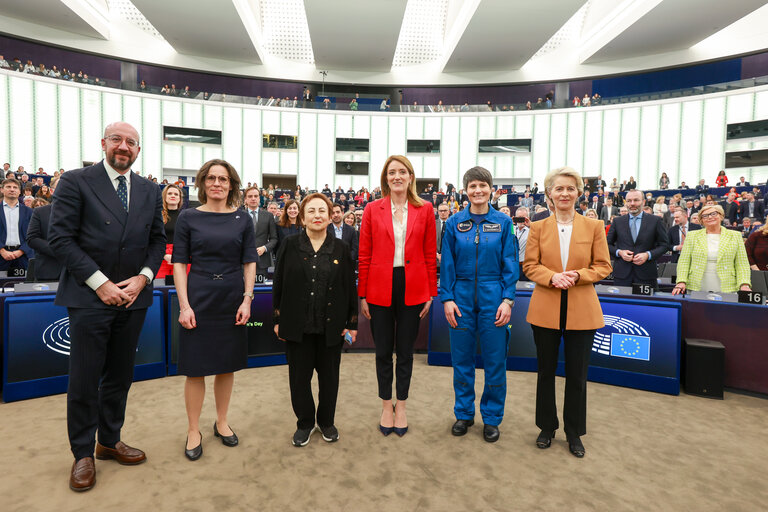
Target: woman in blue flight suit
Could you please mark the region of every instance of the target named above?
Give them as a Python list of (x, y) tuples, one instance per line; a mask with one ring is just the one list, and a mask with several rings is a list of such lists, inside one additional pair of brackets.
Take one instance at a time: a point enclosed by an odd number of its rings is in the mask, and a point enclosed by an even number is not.
[(476, 342), (479, 336), (485, 374), (485, 385), (480, 404), (480, 409), (484, 424), (483, 434), (485, 441), (494, 442), (499, 438), (498, 426), (503, 418), (506, 390), (506, 360), (510, 333), (508, 325), (515, 296), (515, 289), (519, 276), (518, 245), (510, 217), (490, 207), (492, 174), (482, 167), (474, 167), (466, 172), (463, 178), (464, 189), (469, 198), (470, 206), (448, 219), (442, 244), (439, 295), (448, 323), (452, 328), (450, 332), (452, 365), (454, 369), (455, 415), (457, 420), (452, 428), (452, 435), (463, 436), (474, 422), (475, 406), (475, 394), (474, 390)]

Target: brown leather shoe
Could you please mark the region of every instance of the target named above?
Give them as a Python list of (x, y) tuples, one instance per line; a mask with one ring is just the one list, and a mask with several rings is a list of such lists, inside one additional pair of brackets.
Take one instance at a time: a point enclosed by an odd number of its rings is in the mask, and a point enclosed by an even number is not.
[(140, 464), (146, 461), (146, 456), (143, 451), (129, 446), (120, 441), (115, 444), (115, 449), (105, 447), (97, 442), (95, 452), (96, 458), (100, 460), (114, 459), (119, 463), (123, 465), (135, 465)]
[(71, 471), (69, 485), (72, 490), (78, 492), (86, 491), (92, 488), (95, 484), (96, 478), (94, 459), (91, 457), (86, 457), (74, 462)]

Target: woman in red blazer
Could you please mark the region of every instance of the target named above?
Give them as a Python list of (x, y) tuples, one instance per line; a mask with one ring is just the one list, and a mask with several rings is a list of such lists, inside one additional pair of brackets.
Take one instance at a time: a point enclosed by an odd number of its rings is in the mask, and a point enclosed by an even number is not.
[[(418, 333), (420, 319), (426, 316), (432, 303), (432, 297), (437, 295), (436, 262), (436, 228), (432, 205), (421, 200), (416, 193), (415, 174), (411, 163), (405, 156), (393, 155), (385, 162), (380, 178), (382, 198), (367, 205), (364, 211), (360, 232), (358, 294), (361, 298), (361, 313), (370, 320), (372, 334), (376, 348), (376, 364), (379, 392), (382, 403), (382, 413), (379, 427), (384, 436), (394, 432), (401, 436), (407, 432), (406, 404), (413, 364), (413, 345)], [(397, 353), (396, 374), (397, 403), (393, 409), (392, 396), (393, 366), (392, 360), (393, 350)]]

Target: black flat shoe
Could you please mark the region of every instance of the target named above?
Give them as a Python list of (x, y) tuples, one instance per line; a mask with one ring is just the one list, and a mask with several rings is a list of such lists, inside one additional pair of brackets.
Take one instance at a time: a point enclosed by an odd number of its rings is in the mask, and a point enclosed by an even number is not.
[(239, 443), (239, 439), (232, 429), (232, 435), (228, 436), (223, 436), (225, 435), (220, 434), (217, 428), (217, 424), (215, 421), (213, 428), (215, 437), (220, 437), (222, 442), (226, 446), (231, 447), (236, 447)]
[(468, 428), (474, 424), (473, 418), (468, 420), (460, 419), (453, 424), (451, 431), (452, 435), (457, 436), (462, 436), (466, 434), (468, 430)]
[(577, 436), (567, 438), (569, 447), (569, 451), (577, 458), (583, 458), (585, 454), (585, 449), (580, 439), (581, 438)]
[(484, 425), (483, 436), (485, 441), (491, 443), (498, 441), (500, 436), (500, 432), (497, 426), (489, 425)]
[(542, 430), (536, 440), (536, 446), (541, 449), (545, 449), (550, 447), (552, 439), (555, 437), (555, 431), (546, 431)]
[[(202, 455), (203, 451), (202, 446), (202, 435), (200, 434), (201, 439), (199, 445), (191, 449), (186, 448), (187, 443), (185, 440), (185, 455), (189, 460), (194, 461), (198, 460)], [(187, 440), (188, 442), (188, 437)]]

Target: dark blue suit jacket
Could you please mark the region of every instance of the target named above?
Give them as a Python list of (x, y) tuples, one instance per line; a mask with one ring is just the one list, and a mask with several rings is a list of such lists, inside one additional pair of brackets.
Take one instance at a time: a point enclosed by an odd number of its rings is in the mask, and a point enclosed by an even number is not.
[[(656, 260), (669, 250), (667, 230), (662, 219), (652, 214), (643, 213), (640, 228), (636, 241), (633, 242), (629, 224), (629, 215), (623, 215), (614, 219), (607, 234), (607, 240), (611, 257), (615, 258), (613, 264), (613, 271), (615, 278), (624, 279), (629, 278), (633, 274), (642, 280), (653, 280), (657, 279)], [(642, 265), (636, 265), (616, 256), (616, 250), (630, 250), (636, 253), (651, 251), (651, 258)]]
[[(669, 246), (672, 251), (672, 262), (677, 263), (680, 256), (680, 252), (672, 250), (675, 246), (680, 245), (680, 230), (678, 225), (674, 224), (668, 231)], [(700, 225), (689, 223), (688, 226), (688, 232), (697, 230), (702, 229), (702, 226)]]
[(61, 272), (62, 266), (51, 249), (47, 239), (52, 205), (47, 205), (38, 207), (33, 210), (27, 233), (27, 243), (35, 250), (35, 255), (34, 276), (36, 280), (53, 281), (58, 281)]
[[(32, 209), (26, 206), (19, 200), (19, 227), (20, 249), (25, 253), (19, 259), (25, 269), (27, 266), (28, 259), (34, 257), (34, 250), (26, 243), (26, 235), (30, 220), (32, 216)], [(0, 247), (4, 247), (7, 235), (7, 228), (4, 210), (0, 216)]]
[[(346, 243), (350, 250), (352, 260), (356, 262), (358, 257), (359, 235), (355, 229), (344, 222), (342, 222), (342, 236), (341, 240)], [(327, 228), (327, 233), (335, 238), (335, 231), (333, 223), (330, 223)]]
[[(115, 306), (106, 306), (84, 282), (99, 269), (115, 284), (137, 274), (146, 266), (156, 274), (165, 253), (166, 240), (162, 219), (162, 203), (160, 187), (134, 173), (131, 177), (129, 213), (124, 210), (102, 162), (94, 165), (64, 173), (58, 183), (52, 208), (49, 232), (49, 243), (55, 254), (65, 267), (61, 275), (55, 303), (64, 307), (87, 308), (126, 309)], [(130, 309), (148, 308), (152, 302), (152, 285), (143, 289)]]

